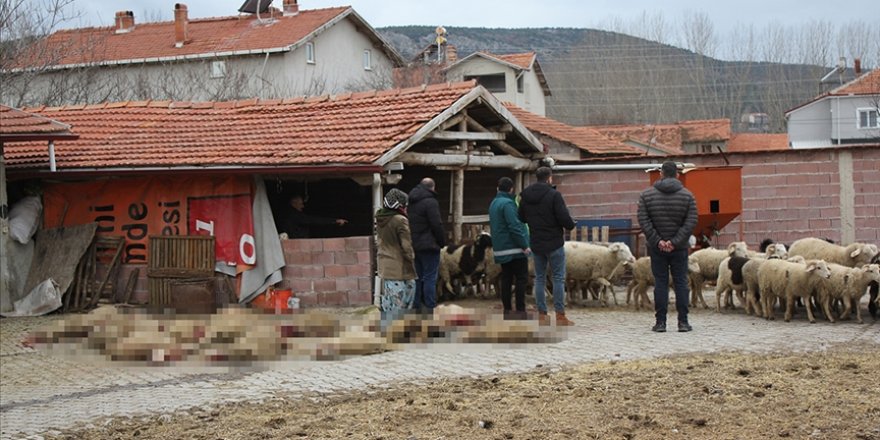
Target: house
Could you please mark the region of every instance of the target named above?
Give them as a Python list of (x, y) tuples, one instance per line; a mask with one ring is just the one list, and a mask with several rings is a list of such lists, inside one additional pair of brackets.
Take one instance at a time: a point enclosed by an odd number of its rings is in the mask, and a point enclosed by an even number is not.
[(510, 102), (532, 113), (542, 116), (546, 115), (545, 106), (545, 97), (551, 95), (551, 91), (539, 63), (535, 52), (518, 53), (501, 55), (484, 52), (475, 52), (450, 64), (445, 68), (448, 81), (475, 80), (503, 101)]
[[(466, 225), (485, 223), (487, 206), (495, 194), (499, 177), (512, 176), (521, 188), (544, 154), (541, 142), (486, 89), (472, 81), (408, 88), (288, 99), (211, 102), (139, 101), (33, 108), (28, 111), (73, 124), (81, 138), (57, 142), (52, 156), (37, 142), (12, 142), (5, 145), (12, 186), (35, 180), (43, 183), (46, 228), (97, 220), (100, 234), (125, 234), (122, 278), (146, 260), (145, 242), (151, 234), (187, 235), (212, 232), (217, 240), (218, 268), (246, 278), (253, 270), (264, 270), (248, 290), (243, 287), (239, 299), (245, 303), (265, 287), (265, 280), (287, 282), (307, 304), (369, 304), (373, 290), (371, 241), (374, 215), (386, 190), (394, 185), (408, 191), (427, 175), (437, 181), (441, 213), (454, 241), (460, 241)], [(343, 233), (314, 239), (281, 240), (277, 254), (260, 256), (261, 249), (274, 247), (279, 241), (271, 217), (292, 193), (306, 190), (311, 198), (310, 209), (344, 215), (350, 222)], [(280, 260), (278, 268), (260, 266), (276, 257)], [(273, 209), (257, 209), (260, 200)], [(143, 298), (143, 281), (137, 295)]]
[(856, 144), (880, 144), (880, 119), (877, 114), (880, 109), (880, 69), (876, 69), (821, 95), (786, 112), (789, 142), (792, 148), (820, 148), (839, 145)]
[(403, 64), (401, 57), (351, 6), (300, 11), (296, 0), (283, 0), (283, 10), (269, 8), (265, 12), (224, 17), (189, 19), (187, 5), (180, 3), (174, 4), (174, 21), (138, 24), (132, 11), (117, 11), (115, 26), (61, 30), (37, 41), (17, 57), (13, 67), (2, 72), (4, 85), (0, 102), (16, 105), (56, 105), (110, 101), (161, 99), (185, 101), (213, 101), (256, 97), (267, 98), (315, 95), (391, 87), (391, 70)]

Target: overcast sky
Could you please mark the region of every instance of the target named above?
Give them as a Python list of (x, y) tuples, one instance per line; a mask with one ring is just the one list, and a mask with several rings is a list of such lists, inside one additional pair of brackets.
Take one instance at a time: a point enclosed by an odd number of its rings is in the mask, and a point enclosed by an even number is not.
[[(633, 20), (645, 13), (654, 14), (661, 12), (666, 20), (677, 20), (689, 13), (700, 12), (708, 14), (718, 33), (723, 34), (739, 23), (754, 24), (760, 27), (773, 22), (789, 25), (796, 25), (824, 19), (838, 25), (858, 21), (879, 22), (880, 18), (877, 0), (849, 0), (842, 3), (820, 0), (734, 0), (712, 1), (676, 0), (469, 0), (426, 1), (418, 0), (299, 0), (300, 8), (305, 9), (350, 5), (374, 27), (401, 25), (432, 25), (479, 27), (598, 27), (615, 17), (625, 20)], [(75, 0), (75, 7), (83, 13), (87, 25), (112, 25), (115, 10), (132, 10), (136, 18), (145, 16), (170, 20), (175, 0)], [(190, 18), (235, 15), (243, 0), (182, 0), (188, 6)], [(274, 4), (280, 8), (281, 0), (274, 0)]]

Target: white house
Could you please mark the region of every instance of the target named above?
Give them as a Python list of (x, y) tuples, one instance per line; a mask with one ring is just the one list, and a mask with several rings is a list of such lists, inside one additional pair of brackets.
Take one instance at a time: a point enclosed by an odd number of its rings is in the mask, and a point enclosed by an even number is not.
[(32, 45), (18, 57), (14, 66), (2, 72), (4, 83), (0, 101), (13, 105), (58, 105), (90, 102), (159, 99), (190, 101), (205, 101), (255, 97), (272, 98), (390, 88), (392, 68), (403, 65), (402, 57), (351, 7), (300, 10), (296, 0), (283, 0), (283, 11), (272, 7), (260, 13), (214, 18), (189, 19), (187, 5), (174, 4), (174, 21), (137, 24), (132, 11), (118, 11), (113, 27), (93, 27), (58, 31)]
[(446, 76), (449, 81), (458, 81), (475, 80), (495, 95), (499, 100), (512, 103), (534, 114), (545, 116), (545, 96), (550, 96), (551, 92), (545, 77), (537, 60), (536, 52), (500, 55), (483, 52), (475, 52), (453, 63), (446, 68)]
[(792, 148), (820, 148), (838, 145), (867, 144), (880, 144), (880, 120), (878, 120), (878, 109), (880, 109), (880, 69), (876, 69), (786, 112), (789, 142)]

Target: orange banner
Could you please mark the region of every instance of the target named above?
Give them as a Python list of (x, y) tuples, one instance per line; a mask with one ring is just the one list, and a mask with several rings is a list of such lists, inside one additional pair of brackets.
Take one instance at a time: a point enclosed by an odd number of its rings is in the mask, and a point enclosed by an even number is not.
[(156, 177), (48, 184), (44, 188), (44, 227), (50, 228), (98, 222), (98, 235), (121, 235), (127, 239), (122, 262), (127, 263), (143, 264), (147, 262), (147, 238), (152, 235), (215, 235), (217, 260), (233, 265), (254, 265), (255, 258), (252, 205), (253, 199), (250, 177), (242, 176), (217, 178), (205, 177), (176, 178), (172, 177)]

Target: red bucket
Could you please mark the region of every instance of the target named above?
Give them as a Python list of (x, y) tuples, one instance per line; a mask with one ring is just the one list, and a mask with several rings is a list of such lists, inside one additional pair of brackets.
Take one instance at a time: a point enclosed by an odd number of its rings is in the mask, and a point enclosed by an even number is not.
[(252, 305), (255, 307), (266, 310), (274, 310), (275, 314), (280, 314), (290, 310), (291, 299), (293, 298), (293, 291), (289, 289), (280, 290), (271, 288), (264, 293), (259, 295), (252, 301)]

